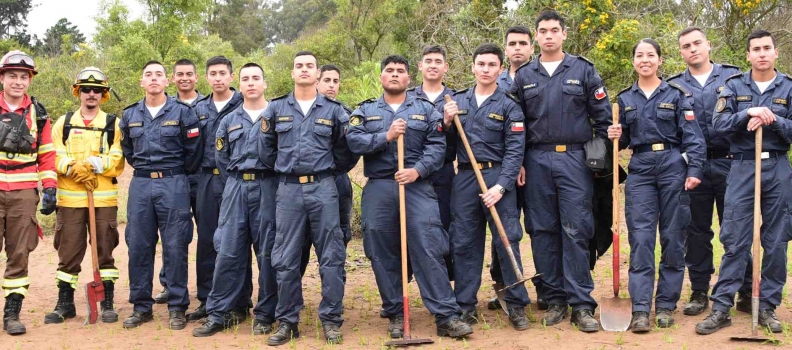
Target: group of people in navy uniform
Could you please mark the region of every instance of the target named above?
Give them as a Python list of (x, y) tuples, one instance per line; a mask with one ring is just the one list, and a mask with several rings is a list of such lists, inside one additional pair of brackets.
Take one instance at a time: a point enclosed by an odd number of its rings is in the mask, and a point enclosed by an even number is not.
[[(525, 309), (531, 302), (528, 289), (520, 282), (506, 250), (511, 249), (522, 271), (520, 245), (524, 232), (529, 233), (537, 278), (533, 279), (542, 325), (553, 326), (568, 317), (580, 332), (598, 332), (589, 245), (594, 235), (594, 178), (608, 175), (591, 168), (589, 150), (618, 139), (619, 149), (631, 149), (625, 192), (630, 259), (629, 276), (633, 333), (672, 326), (687, 266), (692, 290), (684, 315), (701, 315), (713, 301), (710, 314), (695, 327), (699, 334), (709, 334), (731, 324), (730, 309), (736, 302), (737, 311), (750, 312), (751, 246), (755, 131), (762, 127), (762, 244), (764, 248), (759, 323), (773, 332), (783, 331), (776, 313), (786, 279), (787, 243), (792, 237), (789, 146), (792, 141), (792, 79), (773, 68), (778, 52), (771, 32), (755, 30), (746, 41), (750, 71), (709, 61), (710, 44), (703, 30), (692, 26), (678, 34), (679, 49), (688, 69), (668, 80), (657, 76), (663, 61), (661, 46), (652, 39), (641, 39), (633, 48), (632, 63), (638, 78), (634, 84), (612, 97), (591, 61), (562, 50), (567, 33), (564, 18), (552, 10), (538, 15), (533, 30), (521, 25), (507, 29), (504, 49), (488, 42), (477, 46), (469, 63), (476, 83), (467, 89), (453, 90), (442, 83), (449, 66), (444, 48), (427, 45), (418, 64), (423, 83), (410, 89), (411, 64), (403, 56), (391, 55), (381, 61), (382, 96), (361, 102), (353, 111), (336, 100), (342, 73), (335, 65), (320, 66), (316, 55), (305, 50), (295, 54), (291, 75), (295, 87), (290, 93), (267, 101), (264, 68), (249, 62), (235, 72), (231, 61), (220, 55), (207, 60), (205, 75), (213, 91), (205, 97), (195, 90), (198, 75), (193, 61), (177, 60), (170, 77), (164, 64), (153, 60), (143, 66), (141, 82), (146, 98), (124, 109), (118, 126), (124, 158), (134, 169), (128, 199), (129, 300), (135, 307), (122, 326), (131, 329), (153, 320), (152, 304), (167, 303), (170, 329), (184, 329), (188, 322), (204, 321), (192, 331), (195, 337), (208, 337), (245, 321), (253, 308), (253, 335), (269, 334), (268, 345), (278, 346), (300, 337), (300, 312), (304, 308), (303, 279), (313, 245), (322, 285), (318, 316), (327, 343), (342, 342), (346, 247), (351, 238), (352, 189), (348, 173), (362, 157), (366, 183), (361, 196), (363, 248), (371, 264), (382, 301), (380, 316), (389, 320), (387, 330), (392, 339), (404, 336), (398, 187), (405, 188), (409, 275), (416, 280), (424, 306), (435, 318), (438, 336), (465, 338), (480, 320), (478, 295), (486, 255), (491, 255), (490, 275), (497, 288), (513, 286), (485, 304), (491, 309), (504, 308), (514, 329), (521, 331), (530, 328)], [(196, 275), (198, 307), (189, 313), (187, 249), (193, 238), (193, 217), (197, 227)], [(716, 206), (725, 250), (717, 282), (710, 292), (713, 264), (712, 206)], [(489, 210), (494, 207), (499, 214), (510, 248), (493, 233), (490, 253), (485, 255), (487, 229), (498, 230)], [(152, 297), (156, 242), (162, 241), (161, 293)], [(657, 282), (654, 251), (658, 231), (662, 247)], [(403, 137), (404, 169), (399, 169), (397, 142)], [(254, 259), (259, 270), (255, 303), (252, 264)], [(164, 92), (171, 80), (178, 87), (175, 99)], [(614, 124), (611, 100), (619, 105), (618, 124)], [(481, 192), (475, 169), (479, 171), (488, 190)], [(533, 58), (534, 42), (540, 53)]]

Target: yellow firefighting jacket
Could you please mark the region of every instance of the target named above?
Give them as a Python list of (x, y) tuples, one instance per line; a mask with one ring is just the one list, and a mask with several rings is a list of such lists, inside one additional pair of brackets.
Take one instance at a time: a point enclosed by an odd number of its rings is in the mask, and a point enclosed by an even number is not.
[[(88, 207), (87, 192), (84, 184), (75, 182), (66, 175), (69, 164), (72, 160), (81, 161), (91, 156), (98, 156), (102, 158), (104, 167), (103, 172), (97, 175), (98, 185), (94, 192), (95, 207), (110, 207), (117, 206), (118, 185), (114, 179), (122, 174), (124, 167), (124, 159), (121, 146), (121, 133), (118, 125), (120, 117), (115, 119), (115, 132), (113, 145), (108, 148), (107, 134), (100, 131), (105, 127), (107, 119), (107, 113), (101, 110), (88, 126), (98, 129), (98, 131), (80, 129), (73, 126), (85, 126), (79, 109), (71, 117), (71, 123), (72, 127), (66, 144), (63, 143), (63, 131), (65, 115), (58, 119), (52, 128), (52, 138), (56, 153), (56, 167), (58, 175), (58, 183), (57, 200), (59, 206), (77, 208)], [(100, 155), (100, 148), (104, 148), (104, 153)]]

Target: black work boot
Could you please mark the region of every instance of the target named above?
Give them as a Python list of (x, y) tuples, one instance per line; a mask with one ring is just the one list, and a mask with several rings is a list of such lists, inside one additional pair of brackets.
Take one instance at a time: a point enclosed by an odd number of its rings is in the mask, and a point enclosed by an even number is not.
[(731, 319), (728, 313), (721, 312), (716, 310), (712, 310), (710, 314), (701, 322), (696, 325), (696, 332), (699, 334), (705, 335), (714, 333), (720, 329), (731, 325)]
[(736, 310), (742, 312), (750, 314), (752, 313), (752, 295), (750, 291), (745, 292), (738, 292), (736, 302), (735, 304)]
[(335, 324), (323, 324), (322, 326), (324, 333), (325, 339), (328, 344), (340, 344), (342, 341), (342, 334), (340, 330), (340, 326)]
[(16, 293), (11, 293), (6, 299), (4, 310), (3, 323), (3, 329), (10, 335), (20, 335), (26, 333), (25, 325), (20, 322), (19, 317), (24, 297), (23, 295)]
[(689, 316), (695, 316), (700, 314), (707, 309), (709, 300), (706, 291), (699, 291), (693, 290), (689, 302), (685, 306), (683, 310), (683, 314)]
[(568, 310), (567, 305), (557, 304), (550, 304), (547, 311), (543, 316), (542, 321), (545, 326), (551, 326), (560, 323), (568, 314)]
[(582, 309), (573, 311), (571, 318), (571, 323), (576, 326), (580, 330), (587, 333), (599, 331), (599, 323), (593, 316), (593, 311), (588, 309)]
[(550, 309), (548, 304), (543, 298), (539, 297), (537, 299), (537, 309), (543, 311)]
[(496, 295), (495, 297), (494, 297), (488, 301), (487, 306), (488, 309), (491, 310), (495, 310), (502, 309), (502, 307)]
[(404, 334), (404, 316), (395, 316), (390, 319), (388, 329), (389, 336), (394, 339), (397, 338), (402, 338)]
[(74, 301), (74, 290), (68, 282), (58, 281), (58, 289), (59, 287), (58, 298), (54, 311), (46, 315), (44, 322), (46, 324), (57, 324), (62, 323), (67, 319), (76, 317), (76, 311)]
[(200, 300), (200, 305), (197, 307), (195, 311), (187, 314), (186, 317), (188, 322), (196, 322), (207, 317), (208, 315), (206, 311), (206, 301), (205, 300), (201, 301)]
[(649, 312), (638, 311), (632, 313), (632, 320), (630, 326), (633, 333), (643, 333), (647, 332), (651, 330), (651, 326), (649, 320)]
[(662, 328), (668, 328), (674, 325), (673, 310), (662, 308), (656, 308), (656, 317), (655, 319), (657, 327)]
[(229, 313), (231, 326), (232, 326), (244, 323), (247, 319), (249, 317), (249, 313), (247, 309), (239, 307), (235, 308), (233, 308)]
[(383, 308), (381, 308), (379, 313), (379, 317), (382, 318), (389, 318), (388, 314), (387, 314)]
[(441, 325), (437, 326), (437, 335), (442, 336), (454, 338), (463, 338), (473, 333), (473, 330), (470, 325), (466, 323), (455, 317), (449, 321)]
[(764, 309), (759, 311), (758, 324), (762, 327), (768, 329), (773, 333), (780, 333), (783, 331), (783, 327), (774, 310), (770, 309)]
[(223, 323), (218, 323), (208, 320), (204, 324), (199, 327), (195, 328), (192, 333), (194, 337), (208, 337), (226, 329)]
[(529, 319), (525, 316), (525, 309), (521, 307), (517, 308), (510, 308), (508, 311), (508, 316), (511, 323), (514, 329), (520, 331), (527, 330), (530, 325)]
[(293, 339), (296, 339), (300, 337), (300, 333), (297, 324), (292, 324), (281, 321), (278, 328), (276, 332), (268, 338), (267, 343), (270, 346), (275, 346), (282, 345), (288, 343)]
[(153, 320), (153, 314), (151, 311), (147, 312), (139, 311), (134, 311), (128, 318), (124, 320), (123, 324), (123, 328), (127, 329), (136, 328), (143, 324), (149, 322)]
[(477, 311), (477, 309), (472, 309), (474, 310), (463, 310), (460, 319), (464, 322), (470, 325), (473, 325), (478, 323), (480, 316)]
[(114, 323), (118, 321), (118, 313), (114, 309), (114, 283), (111, 281), (103, 281), (104, 288), (105, 294), (105, 301), (100, 302), (101, 310), (101, 318), (102, 322), (107, 323)]
[(169, 294), (168, 288), (164, 287), (163, 286), (163, 290), (153, 298), (155, 303), (158, 304), (166, 304)]
[(169, 329), (174, 330), (181, 330), (185, 328), (187, 323), (186, 317), (185, 315), (185, 311), (169, 311)]
[(272, 331), (272, 323), (269, 323), (262, 320), (256, 319), (255, 318), (253, 325), (253, 334), (255, 335), (259, 335), (270, 334)]

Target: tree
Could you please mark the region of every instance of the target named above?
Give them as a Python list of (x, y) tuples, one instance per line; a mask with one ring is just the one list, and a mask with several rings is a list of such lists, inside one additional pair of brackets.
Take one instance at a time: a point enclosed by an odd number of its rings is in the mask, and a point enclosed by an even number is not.
[(407, 37), (404, 33), (400, 33), (407, 28), (398, 24), (401, 22), (405, 22), (412, 14), (417, 2), (410, 0), (335, 0), (337, 7), (336, 14), (330, 23), (332, 29), (346, 35), (350, 41), (358, 63), (372, 59), (378, 48), (393, 36)]
[[(85, 36), (79, 30), (76, 25), (74, 25), (65, 18), (61, 18), (58, 22), (46, 31), (43, 39), (37, 43), (35, 48), (37, 53), (52, 56), (56, 56), (63, 53), (68, 54), (72, 54), (79, 48), (79, 44), (85, 43)], [(62, 51), (62, 46), (66, 46), (67, 51)], [(68, 40), (63, 40), (68, 35)], [(68, 41), (67, 45), (63, 44)]]
[(261, 13), (263, 21), (263, 33), (266, 39), (265, 47), (278, 43), (289, 43), (300, 37), (306, 29), (320, 27), (329, 21), (332, 16), (336, 13), (336, 3), (332, 0), (277, 0), (264, 3)]
[(20, 30), (23, 30), (26, 26), (27, 16), (32, 8), (32, 0), (0, 0), (0, 38), (8, 38), (13, 34)]
[(147, 16), (150, 24), (144, 34), (144, 38), (154, 47), (161, 57), (167, 57), (170, 50), (180, 41), (186, 36), (196, 33), (202, 30), (202, 15), (212, 3), (210, 0), (138, 0), (147, 8)]
[(214, 10), (207, 24), (207, 28), (210, 34), (216, 34), (222, 39), (231, 43), (235, 51), (242, 54), (246, 54), (254, 50), (265, 47), (268, 43), (265, 36), (264, 27), (264, 19), (262, 13), (262, 0), (229, 0), (221, 2), (216, 2)]

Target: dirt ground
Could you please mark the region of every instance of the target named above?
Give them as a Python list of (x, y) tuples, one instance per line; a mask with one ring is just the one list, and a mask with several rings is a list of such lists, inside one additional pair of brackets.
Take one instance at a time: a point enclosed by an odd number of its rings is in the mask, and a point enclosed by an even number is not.
[[(90, 257), (84, 259), (76, 300), (78, 316), (60, 325), (44, 325), (43, 318), (54, 306), (58, 295), (54, 279), (58, 261), (51, 236), (46, 236), (32, 254), (30, 261), (30, 276), (32, 283), (21, 317), (28, 330), (27, 334), (15, 338), (0, 332), (0, 349), (267, 349), (266, 336), (253, 336), (251, 322), (209, 338), (193, 338), (191, 332), (198, 324), (189, 324), (185, 330), (173, 331), (167, 328), (168, 315), (166, 305), (154, 305), (155, 320), (135, 330), (124, 330), (120, 322), (82, 327), (86, 314), (85, 298), (81, 287), (90, 280)], [(568, 320), (552, 327), (543, 327), (534, 321), (529, 330), (518, 332), (512, 329), (503, 313), (486, 310), (486, 301), (493, 295), (487, 267), (482, 269), (483, 283), (478, 295), (485, 322), (474, 326), (475, 333), (465, 341), (437, 337), (432, 316), (422, 307), (416, 282), (411, 283), (412, 329), (415, 337), (430, 338), (436, 342), (426, 349), (631, 349), (750, 349), (764, 347), (756, 344), (731, 342), (729, 336), (744, 335), (750, 333), (750, 316), (746, 314), (733, 315), (733, 326), (709, 336), (695, 335), (694, 326), (705, 316), (687, 317), (680, 311), (689, 295), (687, 281), (675, 317), (676, 325), (669, 329), (657, 329), (647, 334), (617, 333), (601, 331), (594, 334), (584, 334), (574, 329)], [(307, 308), (301, 313), (300, 327), (303, 338), (280, 348), (299, 349), (366, 349), (387, 348), (383, 345), (387, 340), (387, 321), (378, 317), (380, 302), (373, 273), (364, 254), (361, 240), (354, 240), (349, 244), (347, 264), (348, 277), (345, 296), (345, 322), (342, 328), (344, 344), (332, 346), (324, 344), (316, 310), (320, 299), (320, 280), (315, 254), (302, 285)], [(127, 247), (123, 239), (114, 254), (121, 273), (116, 289), (116, 308), (122, 320), (131, 314), (132, 305), (127, 302), (128, 293)], [(598, 298), (611, 297), (610, 252), (602, 257), (594, 272), (596, 288), (593, 294)], [(199, 304), (195, 296), (195, 239), (189, 255), (192, 310)], [(526, 235), (521, 245), (526, 276), (534, 273), (529, 239)], [(788, 322), (792, 321), (791, 297), (785, 292), (784, 302), (778, 309), (779, 318)], [(792, 345), (792, 332), (786, 322), (787, 333), (776, 336), (787, 349)], [(626, 296), (627, 264), (623, 261), (621, 270), (623, 290)], [(536, 321), (542, 315), (531, 306), (528, 315)], [(161, 248), (157, 249), (155, 277), (161, 263)], [(622, 247), (622, 259), (628, 258), (628, 247)], [(0, 269), (5, 269), (5, 259), (0, 257)], [(529, 293), (533, 299), (536, 292), (529, 285)], [(128, 182), (128, 177), (121, 180), (122, 189)], [(622, 242), (627, 242), (624, 228)], [(154, 293), (160, 291), (156, 281)]]

